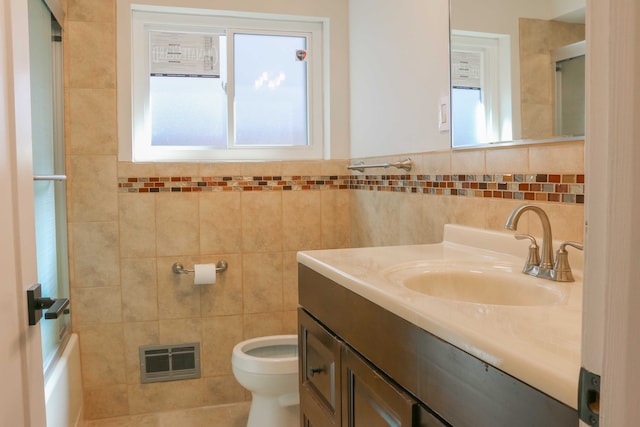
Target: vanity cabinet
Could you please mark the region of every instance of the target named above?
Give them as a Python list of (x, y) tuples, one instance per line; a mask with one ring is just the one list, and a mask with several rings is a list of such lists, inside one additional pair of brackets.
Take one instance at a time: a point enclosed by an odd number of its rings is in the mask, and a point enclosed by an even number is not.
[(431, 334), (305, 266), (299, 264), (299, 320), (301, 425), (308, 427), (342, 426), (347, 427), (446, 427), (508, 427), (517, 426), (578, 427), (578, 416), (576, 410)]
[(298, 313), (300, 334), (300, 380), (301, 421), (303, 427), (346, 426), (353, 427), (444, 427), (446, 426), (422, 407), (418, 401), (395, 384), (383, 374), (313, 318), (301, 308)]

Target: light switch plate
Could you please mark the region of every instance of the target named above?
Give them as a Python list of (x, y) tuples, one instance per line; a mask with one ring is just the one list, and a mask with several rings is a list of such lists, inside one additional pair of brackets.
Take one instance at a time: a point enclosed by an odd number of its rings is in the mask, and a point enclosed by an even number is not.
[(439, 131), (443, 132), (450, 130), (450, 96), (444, 96), (440, 98), (440, 102), (438, 111), (439, 117)]

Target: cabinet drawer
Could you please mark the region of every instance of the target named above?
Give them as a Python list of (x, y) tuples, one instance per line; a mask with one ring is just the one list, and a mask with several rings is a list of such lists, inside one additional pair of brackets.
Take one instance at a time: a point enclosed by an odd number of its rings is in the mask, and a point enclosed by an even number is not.
[(301, 402), (310, 399), (323, 410), (332, 423), (340, 425), (335, 421), (339, 420), (340, 414), (339, 382), (340, 368), (340, 342), (310, 316), (303, 311), (299, 309), (300, 341), (300, 360)]

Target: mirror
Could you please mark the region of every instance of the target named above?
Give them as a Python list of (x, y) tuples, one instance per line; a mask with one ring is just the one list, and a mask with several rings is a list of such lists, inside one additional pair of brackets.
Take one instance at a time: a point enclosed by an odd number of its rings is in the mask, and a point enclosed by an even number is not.
[(584, 139), (584, 127), (585, 1), (578, 0), (451, 0), (451, 140), (453, 148), (485, 146), (489, 144), (543, 142)]

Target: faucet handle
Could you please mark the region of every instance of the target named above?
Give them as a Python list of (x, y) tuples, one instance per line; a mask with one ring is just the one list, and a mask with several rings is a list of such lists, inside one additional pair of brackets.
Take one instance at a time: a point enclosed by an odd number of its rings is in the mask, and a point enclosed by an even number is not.
[(566, 251), (565, 247), (568, 245), (580, 250), (583, 250), (584, 248), (584, 244), (578, 242), (570, 241), (566, 241), (568, 242), (563, 242), (560, 246), (559, 252), (560, 251)]
[(541, 261), (539, 252), (539, 248), (537, 244), (536, 239), (532, 236), (528, 234), (516, 234), (515, 237), (518, 241), (519, 240), (529, 239), (530, 243), (528, 256), (523, 269), (523, 272), (528, 273), (531, 271), (534, 266), (538, 267)]
[(568, 253), (565, 246), (571, 246), (577, 249), (582, 250), (584, 249), (584, 245), (582, 243), (570, 241), (561, 243), (560, 247), (556, 253), (556, 258), (553, 270), (554, 278), (557, 281), (570, 282), (574, 281), (574, 280), (568, 260)]

